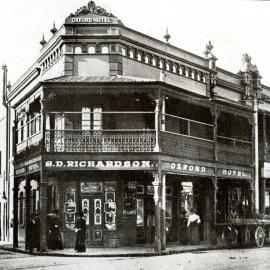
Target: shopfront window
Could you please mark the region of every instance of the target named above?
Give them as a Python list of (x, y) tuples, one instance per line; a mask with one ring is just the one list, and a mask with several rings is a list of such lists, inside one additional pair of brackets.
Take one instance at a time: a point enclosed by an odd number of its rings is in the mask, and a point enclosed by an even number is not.
[(226, 222), (232, 219), (239, 219), (246, 218), (250, 213), (251, 206), (249, 197), (248, 188), (244, 186), (229, 186), (226, 182), (226, 184), (222, 183), (218, 189), (217, 200), (217, 222), (219, 223)]
[(75, 226), (75, 220), (76, 206), (76, 202), (75, 198), (76, 190), (75, 188), (69, 188), (66, 190), (65, 197), (65, 206), (64, 210), (65, 216), (65, 224), (66, 228), (71, 229), (73, 229)]
[(123, 214), (126, 215), (135, 215), (136, 213), (136, 182), (130, 181), (124, 184), (124, 201)]
[(104, 205), (105, 219), (105, 226), (107, 230), (116, 230), (116, 211), (115, 192), (115, 187), (112, 185), (105, 185), (105, 201)]

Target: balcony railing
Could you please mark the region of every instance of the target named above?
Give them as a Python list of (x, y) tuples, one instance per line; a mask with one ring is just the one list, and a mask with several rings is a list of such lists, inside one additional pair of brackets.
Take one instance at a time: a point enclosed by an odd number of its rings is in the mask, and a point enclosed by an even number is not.
[(161, 144), (162, 152), (171, 154), (179, 156), (186, 158), (194, 159), (198, 159), (210, 161), (214, 161), (214, 141), (195, 137), (184, 135), (174, 133), (165, 131), (161, 132)]
[(230, 138), (225, 137), (221, 136), (217, 136), (217, 146), (218, 160), (221, 162), (240, 165), (251, 165), (252, 163), (252, 142), (248, 141)]
[(162, 115), (165, 119), (165, 130), (171, 133), (185, 135), (195, 138), (210, 140), (213, 140), (214, 134), (214, 126), (211, 124), (206, 123), (193, 120), (173, 115), (167, 114)]
[(153, 152), (156, 143), (155, 136), (155, 130), (150, 130), (147, 129), (143, 130), (47, 130), (45, 134), (45, 146), (47, 152)]

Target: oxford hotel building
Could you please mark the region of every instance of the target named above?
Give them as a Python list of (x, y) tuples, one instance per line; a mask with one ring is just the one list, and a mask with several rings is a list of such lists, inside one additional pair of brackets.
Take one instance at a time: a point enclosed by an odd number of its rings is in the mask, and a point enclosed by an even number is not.
[[(241, 72), (234, 74), (216, 66), (217, 59), (212, 52), (213, 47), (210, 41), (206, 46), (204, 58), (171, 45), (167, 42), (170, 36), (165, 34), (165, 43), (127, 27), (115, 16), (91, 1), (86, 5), (67, 17), (60, 29), (52, 28), (52, 38), (47, 42), (43, 39), (39, 58), (7, 92), (7, 98), (14, 113), (14, 120), (11, 124), (13, 133), (13, 158), (14, 172), (13, 205), (14, 221), (13, 240), (15, 248), (21, 241), (29, 241), (29, 222), (31, 213), (38, 211), (41, 219), (40, 241), (42, 251), (46, 250), (46, 227), (47, 213), (59, 208), (65, 247), (73, 247), (75, 239), (75, 213), (83, 210), (87, 226), (86, 243), (88, 247), (117, 247), (151, 243), (158, 251), (164, 250), (168, 244), (186, 245), (189, 241), (186, 225), (186, 215), (192, 207), (196, 209), (201, 219), (198, 239), (200, 243), (214, 242), (221, 238), (222, 227), (234, 212), (240, 219), (256, 211), (260, 202), (262, 209), (269, 199), (258, 199), (259, 188), (267, 192), (267, 165), (269, 138), (266, 131), (270, 124), (270, 119), (267, 113), (267, 101), (257, 109), (259, 99), (270, 92), (270, 88), (260, 84), (260, 74), (248, 55), (243, 55)], [(260, 154), (255, 140), (264, 136), (268, 144), (261, 143)], [(258, 134), (258, 123), (266, 127)], [(262, 173), (265, 181), (259, 182)], [(262, 167), (262, 171), (256, 166), (256, 162)]]

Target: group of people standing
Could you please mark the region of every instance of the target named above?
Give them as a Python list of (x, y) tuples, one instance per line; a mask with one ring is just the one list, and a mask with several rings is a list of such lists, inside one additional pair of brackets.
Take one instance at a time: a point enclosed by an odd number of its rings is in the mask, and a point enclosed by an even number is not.
[[(62, 228), (62, 224), (59, 217), (59, 210), (56, 209), (47, 215), (47, 246), (49, 249), (56, 250), (58, 249), (61, 250), (63, 249)], [(38, 213), (33, 213), (30, 220), (28, 234), (29, 232), (28, 249), (31, 254), (35, 248), (38, 252), (40, 249), (40, 219)], [(86, 223), (84, 219), (84, 214), (80, 211), (77, 215), (77, 219), (75, 229), (76, 237), (75, 246), (75, 250), (79, 252), (85, 252), (86, 250), (85, 242), (86, 232)]]

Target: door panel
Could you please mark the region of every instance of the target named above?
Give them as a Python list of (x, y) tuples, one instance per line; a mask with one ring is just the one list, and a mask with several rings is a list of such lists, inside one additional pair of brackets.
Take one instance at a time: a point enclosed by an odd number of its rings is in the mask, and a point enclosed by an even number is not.
[(103, 236), (102, 225), (103, 227), (102, 209), (102, 199), (100, 198), (95, 198), (93, 201), (93, 224), (92, 228), (93, 244), (94, 246), (98, 246), (102, 245)]

